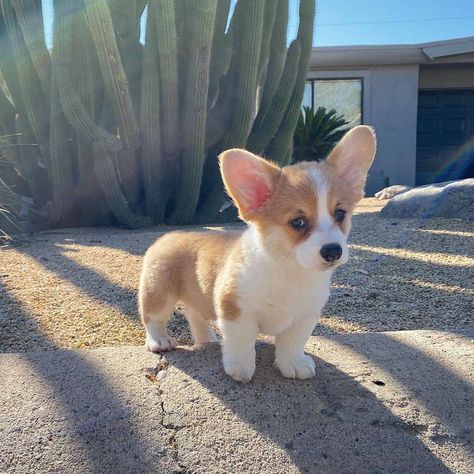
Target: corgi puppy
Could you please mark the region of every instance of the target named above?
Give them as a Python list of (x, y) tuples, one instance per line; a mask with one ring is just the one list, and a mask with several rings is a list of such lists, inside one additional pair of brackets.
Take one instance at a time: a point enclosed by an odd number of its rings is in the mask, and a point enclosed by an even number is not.
[(304, 162), (282, 168), (243, 149), (229, 149), (219, 156), (222, 178), (226, 189), (238, 209), (239, 217), (249, 225), (245, 230), (234, 232), (170, 232), (159, 239), (146, 252), (139, 287), (139, 305), (142, 321), (146, 329), (146, 348), (154, 352), (173, 350), (177, 342), (167, 333), (166, 324), (177, 302), (183, 303), (195, 344), (218, 341), (209, 324), (209, 320), (216, 320), (223, 336), (222, 345), (224, 371), (236, 381), (249, 382), (255, 371), (255, 342), (259, 333), (274, 336), (276, 366), (285, 377), (303, 379), (315, 376), (315, 364), (313, 358), (305, 354), (304, 347), (320, 317), (320, 313), (328, 298), (332, 272), (348, 260), (347, 238), (351, 225), (351, 216), (357, 202), (362, 198), (367, 174), (375, 155), (376, 142), (373, 130), (367, 126), (358, 126), (347, 132), (324, 162)]

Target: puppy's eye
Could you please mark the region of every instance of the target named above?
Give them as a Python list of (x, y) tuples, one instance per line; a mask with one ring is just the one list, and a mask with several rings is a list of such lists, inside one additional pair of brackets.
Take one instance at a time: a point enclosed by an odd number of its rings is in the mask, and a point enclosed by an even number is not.
[(345, 210), (341, 209), (336, 209), (334, 216), (336, 221), (336, 222), (340, 223), (343, 221), (345, 217), (347, 212)]
[(290, 224), (294, 229), (298, 230), (302, 230), (306, 229), (307, 225), (307, 221), (303, 218), (296, 218), (291, 221), (290, 220)]

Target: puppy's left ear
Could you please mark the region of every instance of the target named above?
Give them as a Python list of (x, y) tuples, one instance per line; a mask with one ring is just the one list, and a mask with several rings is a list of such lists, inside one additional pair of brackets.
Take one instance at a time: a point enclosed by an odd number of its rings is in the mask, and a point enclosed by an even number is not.
[(368, 171), (373, 161), (376, 150), (376, 140), (373, 128), (367, 126), (361, 125), (353, 128), (345, 134), (326, 160), (326, 164), (335, 170), (337, 177), (344, 183), (345, 187), (352, 191), (357, 201), (363, 197), (365, 183)]

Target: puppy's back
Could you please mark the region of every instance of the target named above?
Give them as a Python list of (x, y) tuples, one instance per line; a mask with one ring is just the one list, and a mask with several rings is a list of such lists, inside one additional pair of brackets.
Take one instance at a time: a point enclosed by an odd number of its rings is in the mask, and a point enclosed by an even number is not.
[(241, 232), (189, 232), (175, 231), (166, 234), (158, 239), (148, 250), (145, 255), (140, 281), (139, 292), (139, 305), (142, 316), (154, 309), (170, 298), (191, 303), (196, 302), (198, 306), (202, 305), (200, 300), (204, 299), (209, 300), (207, 306), (212, 304), (212, 297), (215, 279), (227, 256), (240, 236)]

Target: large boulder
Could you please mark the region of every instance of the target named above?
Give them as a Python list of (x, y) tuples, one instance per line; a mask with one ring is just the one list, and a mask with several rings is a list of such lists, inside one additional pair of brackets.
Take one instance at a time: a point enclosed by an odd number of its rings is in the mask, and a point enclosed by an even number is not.
[(441, 183), (437, 183), (414, 188), (392, 198), (380, 212), (381, 217), (396, 218), (428, 218), (435, 217), (458, 218), (470, 220), (474, 220), (474, 178), (460, 180)]

